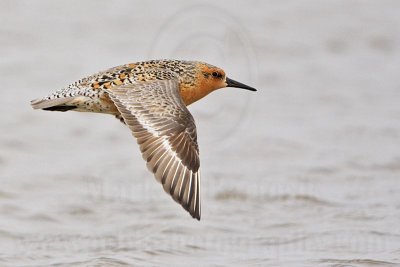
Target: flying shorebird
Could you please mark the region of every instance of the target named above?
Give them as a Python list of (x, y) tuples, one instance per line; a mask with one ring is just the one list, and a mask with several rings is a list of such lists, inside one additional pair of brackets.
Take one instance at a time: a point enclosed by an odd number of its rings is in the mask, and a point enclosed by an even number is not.
[(226, 87), (235, 87), (255, 91), (256, 89), (228, 78), (222, 69), (206, 63), (195, 61), (169, 60), (152, 60), (118, 66), (82, 79), (41, 99), (31, 101), (32, 108), (54, 111), (74, 111), (112, 114), (131, 129), (133, 135), (137, 140), (143, 157), (147, 162), (147, 167), (152, 171), (167, 193), (195, 218), (200, 220), (201, 211), (200, 198), (200, 164), (195, 121), (186, 107), (215, 90)]

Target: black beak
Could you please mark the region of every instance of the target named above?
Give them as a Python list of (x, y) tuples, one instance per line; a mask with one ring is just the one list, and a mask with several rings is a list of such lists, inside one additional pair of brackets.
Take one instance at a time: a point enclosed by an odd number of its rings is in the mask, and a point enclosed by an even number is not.
[(227, 87), (232, 87), (244, 89), (252, 91), (257, 91), (256, 89), (239, 82), (238, 82), (227, 77), (226, 79)]

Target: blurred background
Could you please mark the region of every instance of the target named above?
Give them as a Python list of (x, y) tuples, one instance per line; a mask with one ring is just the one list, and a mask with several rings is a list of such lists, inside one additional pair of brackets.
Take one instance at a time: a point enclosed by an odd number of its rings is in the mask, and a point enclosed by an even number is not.
[[(309, 0), (287, 1), (270, 0), (264, 1), (102, 1), (0, 0), (0, 67), (1, 83), (0, 128), (0, 266), (382, 266), (400, 263), (400, 5), (399, 1), (347, 0), (325, 1)], [(229, 77), (259, 89), (256, 93), (232, 88), (217, 91), (189, 107), (197, 123), (202, 175), (202, 221), (195, 221), (167, 195), (147, 170), (136, 143), (127, 127), (109, 115), (32, 111), (29, 102), (95, 72), (126, 63), (161, 58), (200, 60), (223, 68)]]

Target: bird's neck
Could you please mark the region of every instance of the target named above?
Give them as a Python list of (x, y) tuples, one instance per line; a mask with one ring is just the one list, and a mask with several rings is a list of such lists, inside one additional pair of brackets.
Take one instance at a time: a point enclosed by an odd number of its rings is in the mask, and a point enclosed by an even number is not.
[(196, 86), (192, 85), (181, 84), (180, 89), (180, 94), (186, 106), (187, 106), (199, 100), (210, 93), (216, 89), (214, 89), (200, 84)]

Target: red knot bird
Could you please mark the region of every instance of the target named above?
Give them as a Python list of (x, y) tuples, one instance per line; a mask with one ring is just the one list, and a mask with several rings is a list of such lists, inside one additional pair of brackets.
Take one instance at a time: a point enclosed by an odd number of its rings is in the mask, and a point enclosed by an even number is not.
[(200, 194), (200, 164), (195, 121), (186, 106), (202, 98), (214, 90), (227, 87), (233, 87), (256, 91), (254, 88), (228, 78), (222, 69), (206, 63), (195, 61), (169, 60), (152, 60), (118, 66), (82, 79), (41, 99), (31, 101), (32, 108), (53, 111), (67, 111), (71, 110), (85, 112), (105, 113), (113, 115), (129, 127), (137, 141), (147, 166), (161, 184), (166, 192), (195, 218), (199, 220), (201, 215)]

